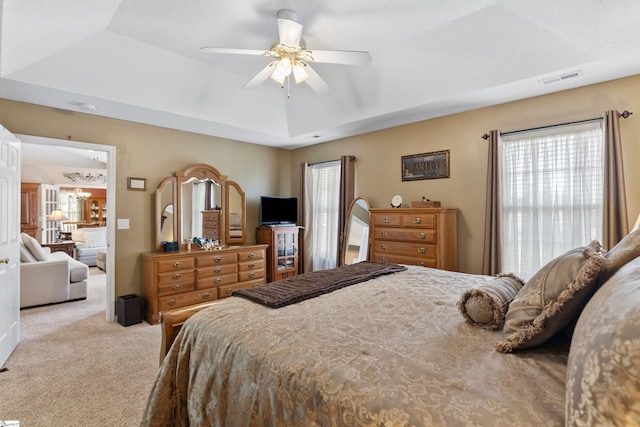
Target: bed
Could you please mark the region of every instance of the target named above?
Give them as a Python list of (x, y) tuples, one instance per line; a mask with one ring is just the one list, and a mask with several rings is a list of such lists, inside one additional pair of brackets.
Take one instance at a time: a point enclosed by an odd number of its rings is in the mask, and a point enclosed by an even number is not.
[[(489, 289), (499, 277), (459, 273), (414, 266), (275, 309), (237, 295), (208, 306), (190, 317), (183, 325), (161, 365), (144, 413), (142, 426), (442, 426), (547, 426), (640, 423), (640, 258), (630, 262), (625, 251), (623, 266), (611, 267), (599, 249), (572, 251), (572, 259), (582, 258), (581, 264), (558, 261), (540, 275), (546, 280), (560, 280), (559, 270), (570, 264), (568, 288), (574, 287), (586, 270), (587, 258), (591, 266), (589, 286), (571, 290), (574, 299), (555, 298), (556, 308), (547, 314), (545, 325), (556, 323), (557, 331), (538, 343), (534, 338), (523, 345), (519, 334), (511, 334), (510, 346), (504, 329), (480, 326), (466, 318), (461, 297), (481, 288)], [(518, 323), (522, 308), (512, 317), (506, 304), (503, 325)], [(580, 299), (577, 315), (568, 316), (564, 310)], [(525, 291), (531, 280), (515, 293), (531, 296), (531, 290)]]

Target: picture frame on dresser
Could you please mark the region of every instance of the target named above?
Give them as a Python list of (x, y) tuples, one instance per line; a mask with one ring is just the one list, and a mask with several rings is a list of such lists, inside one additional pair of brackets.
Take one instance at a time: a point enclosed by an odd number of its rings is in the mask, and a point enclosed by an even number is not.
[(450, 154), (449, 150), (444, 150), (440, 151), (411, 155), (401, 156), (401, 170), (402, 181), (409, 181), (429, 179), (449, 178), (450, 174)]

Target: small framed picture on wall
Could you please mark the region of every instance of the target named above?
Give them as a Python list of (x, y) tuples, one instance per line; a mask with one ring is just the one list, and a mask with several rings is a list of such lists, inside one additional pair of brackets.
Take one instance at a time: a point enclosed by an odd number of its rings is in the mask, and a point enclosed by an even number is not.
[(140, 178), (128, 177), (127, 180), (127, 189), (130, 190), (145, 191), (146, 187), (146, 179), (144, 178)]

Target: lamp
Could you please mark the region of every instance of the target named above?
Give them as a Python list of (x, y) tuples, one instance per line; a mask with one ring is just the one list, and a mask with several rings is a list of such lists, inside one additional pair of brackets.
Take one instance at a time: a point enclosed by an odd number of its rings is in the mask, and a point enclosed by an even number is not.
[(48, 218), (48, 221), (55, 222), (53, 221), (58, 222), (58, 225), (56, 229), (56, 240), (57, 242), (61, 241), (61, 227), (60, 222), (68, 220), (68, 218), (64, 212), (60, 209), (53, 209)]

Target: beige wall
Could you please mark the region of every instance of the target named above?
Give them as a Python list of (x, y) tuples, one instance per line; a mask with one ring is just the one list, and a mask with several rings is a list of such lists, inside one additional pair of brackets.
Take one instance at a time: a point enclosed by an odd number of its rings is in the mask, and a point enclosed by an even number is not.
[[(139, 253), (154, 250), (154, 191), (163, 178), (194, 163), (208, 163), (241, 185), (246, 194), (247, 202), (247, 243), (255, 243), (255, 229), (258, 219), (258, 201), (261, 194), (287, 194), (290, 190), (289, 162), (290, 155), (289, 151), (162, 128), (33, 105), (4, 100), (0, 100), (0, 123), (13, 133), (60, 139), (66, 139), (70, 135), (72, 140), (115, 146), (117, 163), (116, 202), (116, 212), (107, 214), (120, 218), (130, 218), (130, 230), (116, 230), (116, 259), (115, 290), (116, 296), (141, 292), (141, 270)], [(127, 180), (129, 176), (147, 178), (147, 191), (127, 191)]]
[[(458, 224), (458, 270), (471, 273), (481, 273), (483, 243), (487, 144), (480, 136), (494, 128), (504, 132), (601, 116), (605, 110), (615, 109), (636, 112), (629, 119), (621, 120), (629, 218), (631, 227), (640, 212), (640, 169), (634, 163), (640, 156), (640, 75), (624, 79), (453, 115), (300, 149), (293, 151), (291, 159), (291, 175), (295, 176), (302, 161), (316, 162), (334, 159), (347, 154), (356, 156), (356, 194), (367, 198), (373, 207), (388, 207), (393, 194), (400, 194), (406, 204), (423, 196), (441, 201), (444, 207), (455, 207), (459, 209)], [(401, 156), (450, 149), (450, 178), (405, 182), (401, 182)], [(298, 180), (292, 180), (292, 193), (299, 194)]]
[[(356, 155), (357, 194), (368, 198), (373, 207), (387, 207), (393, 194), (401, 194), (407, 204), (424, 196), (442, 202), (444, 207), (459, 207), (459, 270), (476, 274), (481, 272), (487, 144), (480, 136), (491, 129), (507, 131), (599, 116), (607, 109), (636, 111), (630, 118), (621, 122), (630, 222), (640, 213), (640, 170), (633, 163), (640, 155), (640, 75), (616, 81), (458, 114), (291, 151), (282, 150), (206, 136), (4, 100), (0, 100), (0, 123), (14, 133), (64, 139), (70, 134), (73, 140), (117, 146), (117, 185), (116, 218), (130, 218), (131, 230), (116, 230), (116, 295), (140, 292), (140, 268), (139, 253), (152, 250), (154, 238), (153, 207), (153, 191), (164, 177), (193, 163), (209, 163), (239, 183), (247, 194), (248, 243), (254, 242), (254, 230), (258, 220), (259, 195), (299, 195), (299, 166), (302, 161), (314, 162), (335, 159), (344, 154)], [(400, 156), (450, 149), (451, 177), (447, 179), (402, 182), (400, 175)], [(147, 192), (126, 191), (127, 176), (147, 178)]]

